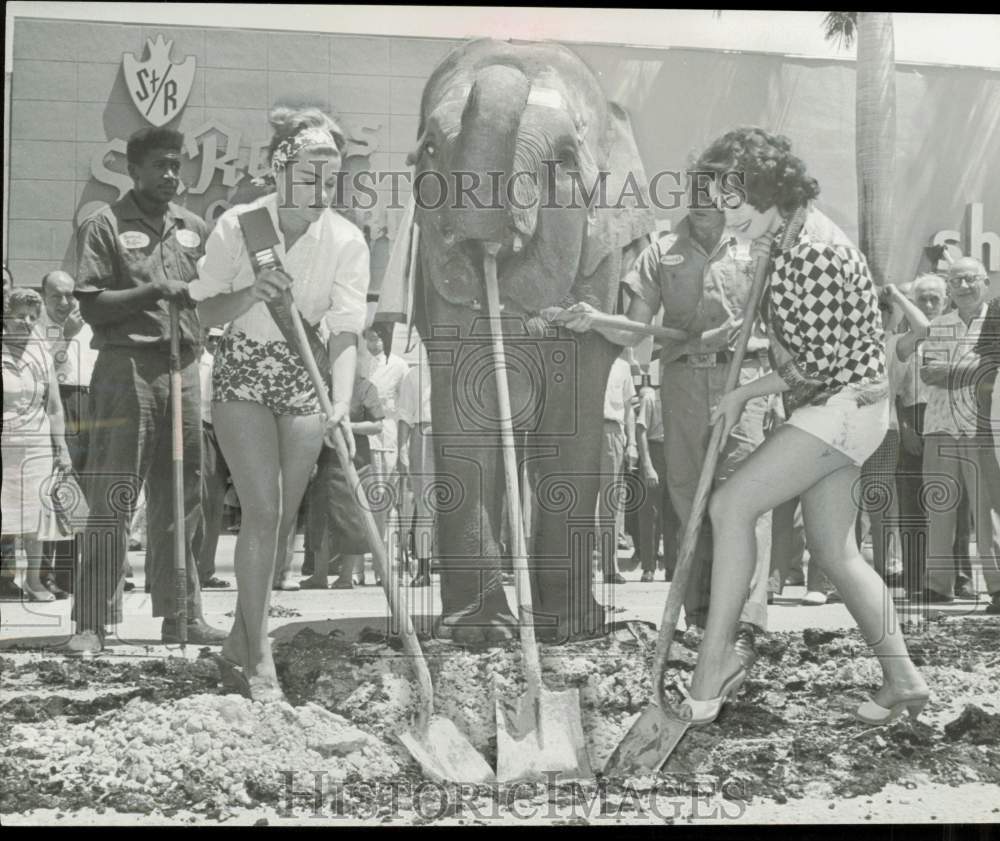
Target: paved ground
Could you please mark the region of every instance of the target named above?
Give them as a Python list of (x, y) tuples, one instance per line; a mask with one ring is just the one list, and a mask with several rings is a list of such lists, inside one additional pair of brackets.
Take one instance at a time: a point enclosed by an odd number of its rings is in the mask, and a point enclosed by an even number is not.
[[(336, 620), (341, 628), (377, 627), (386, 621), (386, 602), (380, 586), (365, 586), (351, 590), (273, 592), (271, 627), (273, 635), (294, 633), (307, 623)], [(31, 646), (59, 646), (72, 632), (69, 601), (46, 603), (0, 602), (0, 648)], [(113, 654), (152, 654), (148, 646), (160, 647), (160, 621), (151, 617), (150, 597), (144, 593), (143, 552), (131, 552), (130, 558), (135, 574), (136, 589), (125, 596), (125, 621), (109, 644)], [(639, 583), (640, 570), (623, 573), (629, 582), (622, 585), (602, 585), (598, 598), (616, 608), (615, 619), (640, 619), (658, 624), (670, 585), (661, 579), (647, 584)], [(829, 629), (853, 627), (853, 621), (842, 603), (807, 608), (799, 604), (804, 587), (787, 587), (768, 612), (771, 630), (792, 631), (810, 627)], [(438, 589), (435, 575), (435, 586), (429, 588), (405, 589), (418, 630), (427, 630), (439, 611)], [(228, 630), (236, 598), (235, 589), (203, 591), (204, 616), (212, 624)], [(234, 534), (221, 537), (217, 557), (217, 575), (235, 585), (233, 568)], [(952, 615), (982, 614), (987, 598), (980, 603), (960, 602), (934, 609)], [(905, 604), (899, 609), (902, 622), (915, 618), (915, 609)], [(365, 580), (372, 584), (375, 578), (369, 564)], [(508, 588), (509, 604), (516, 604), (512, 587)], [(302, 555), (297, 552), (294, 569), (301, 567)]]

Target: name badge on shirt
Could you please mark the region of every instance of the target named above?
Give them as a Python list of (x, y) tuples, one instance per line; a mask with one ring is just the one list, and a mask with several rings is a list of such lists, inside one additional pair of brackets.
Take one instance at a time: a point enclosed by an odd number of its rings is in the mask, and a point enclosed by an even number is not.
[(682, 264), (684, 261), (684, 256), (680, 254), (669, 254), (663, 256), (661, 260), (662, 264), (668, 266), (674, 266)]
[(201, 241), (200, 236), (194, 231), (186, 229), (178, 229), (175, 234), (177, 241), (183, 246), (191, 248), (194, 248), (200, 245)]
[(127, 249), (134, 249), (143, 248), (149, 245), (150, 239), (148, 235), (140, 231), (127, 231), (119, 234), (119, 240), (122, 246)]

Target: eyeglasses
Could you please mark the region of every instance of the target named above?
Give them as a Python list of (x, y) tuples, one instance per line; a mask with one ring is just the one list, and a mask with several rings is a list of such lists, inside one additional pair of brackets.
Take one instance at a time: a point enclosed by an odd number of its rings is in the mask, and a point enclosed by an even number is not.
[(980, 275), (960, 275), (947, 278), (948, 285), (954, 288), (960, 287), (963, 283), (972, 286), (979, 282), (985, 280), (985, 277)]

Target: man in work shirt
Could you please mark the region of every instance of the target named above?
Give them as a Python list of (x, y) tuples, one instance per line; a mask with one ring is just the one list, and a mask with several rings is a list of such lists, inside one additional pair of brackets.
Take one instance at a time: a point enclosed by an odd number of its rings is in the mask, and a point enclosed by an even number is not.
[[(661, 360), (661, 397), (668, 490), (682, 529), (689, 519), (701, 470), (712, 431), (711, 412), (724, 393), (726, 373), (752, 281), (750, 256), (747, 247), (741, 257), (736, 240), (722, 237), (725, 225), (723, 211), (694, 203), (675, 231), (647, 246), (623, 281), (633, 294), (626, 317), (649, 324), (662, 305), (664, 311), (663, 326), (684, 330), (690, 338), (685, 341), (663, 341)], [(735, 646), (748, 667), (754, 661), (754, 632), (766, 628), (767, 583), (770, 557), (770, 513), (759, 518), (756, 529), (757, 562), (749, 596), (742, 613)], [(707, 616), (712, 559), (710, 522), (704, 517), (684, 606), (692, 643), (697, 644)], [(734, 427), (717, 464), (716, 481), (724, 480), (763, 440), (763, 420), (768, 402), (761, 398), (748, 401), (739, 423)], [(740, 374), (740, 383), (753, 380), (769, 370), (766, 356), (767, 340), (753, 335)], [(634, 343), (641, 337), (610, 326), (593, 328), (618, 345)], [(590, 329), (585, 311), (567, 325), (572, 329)]]
[[(91, 382), (91, 410), (93, 419), (83, 483), (90, 510), (73, 606), (77, 632), (68, 645), (77, 653), (94, 653), (102, 648), (106, 624), (122, 622), (122, 592), (127, 564), (127, 528), (142, 482), (147, 485), (150, 538), (172, 545), (174, 527), (186, 528), (188, 642), (220, 645), (227, 633), (208, 626), (203, 620), (197, 568), (190, 547), (200, 517), (201, 429), (199, 366), (202, 339), (198, 317), (187, 293), (188, 283), (198, 276), (196, 263), (203, 254), (208, 229), (200, 218), (171, 202), (178, 190), (183, 134), (167, 128), (145, 128), (130, 136), (127, 146), (128, 171), (135, 185), (127, 195), (85, 221), (78, 234), (77, 294), (84, 320), (92, 327), (98, 355)], [(172, 499), (169, 304), (180, 306), (185, 523), (173, 523)], [(164, 617), (161, 633), (162, 642), (179, 642), (175, 616), (172, 552), (156, 552), (150, 569), (153, 616)]]

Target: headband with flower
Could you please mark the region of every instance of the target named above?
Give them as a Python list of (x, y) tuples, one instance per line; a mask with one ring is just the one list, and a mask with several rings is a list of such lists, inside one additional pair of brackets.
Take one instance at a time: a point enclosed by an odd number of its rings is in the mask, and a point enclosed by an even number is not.
[(293, 160), (303, 148), (315, 146), (331, 146), (339, 149), (340, 145), (335, 136), (330, 130), (316, 126), (308, 126), (291, 135), (280, 142), (276, 147), (271, 157), (271, 171), (253, 180), (258, 186), (271, 185), (276, 184), (278, 173), (283, 169)]

